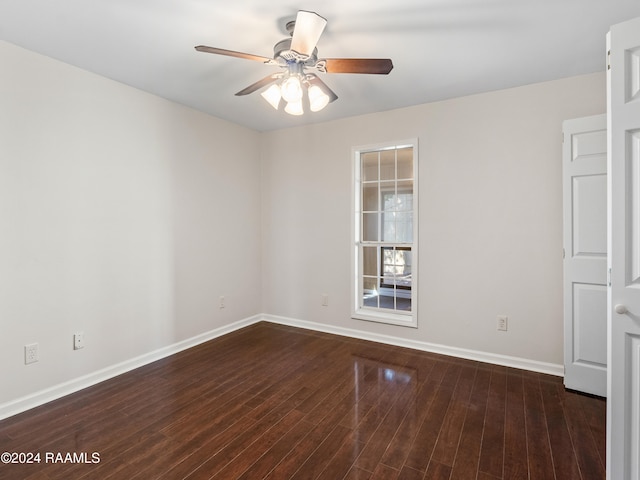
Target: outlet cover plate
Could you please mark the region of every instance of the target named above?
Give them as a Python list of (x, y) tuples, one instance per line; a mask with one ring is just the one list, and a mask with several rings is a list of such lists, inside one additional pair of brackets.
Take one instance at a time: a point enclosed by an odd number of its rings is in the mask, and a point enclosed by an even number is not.
[(25, 360), (25, 365), (35, 363), (39, 361), (39, 347), (38, 343), (34, 343), (24, 346)]

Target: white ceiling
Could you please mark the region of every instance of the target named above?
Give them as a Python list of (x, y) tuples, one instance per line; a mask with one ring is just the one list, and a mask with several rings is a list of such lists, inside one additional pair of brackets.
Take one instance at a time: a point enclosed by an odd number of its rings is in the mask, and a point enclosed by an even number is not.
[[(35, 0), (0, 0), (0, 39), (248, 127), (263, 131), (346, 117), (604, 70), (605, 60), (605, 36), (609, 26), (640, 15), (640, 0), (403, 0), (389, 1), (355, 0), (295, 1), (285, 0)], [(247, 60), (196, 52), (193, 47), (200, 44), (272, 57), (274, 44), (287, 36), (284, 26), (300, 9), (314, 11), (326, 18), (329, 22), (318, 44), (318, 57), (392, 58), (395, 67), (389, 75), (321, 74), (323, 79), (340, 97), (321, 112), (295, 117), (274, 110), (257, 93), (239, 98), (233, 94), (279, 68)]]

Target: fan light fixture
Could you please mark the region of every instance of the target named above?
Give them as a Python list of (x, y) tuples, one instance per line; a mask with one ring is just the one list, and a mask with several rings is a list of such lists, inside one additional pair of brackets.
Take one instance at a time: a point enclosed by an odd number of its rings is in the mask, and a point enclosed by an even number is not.
[(285, 27), (291, 36), (275, 44), (273, 58), (214, 47), (201, 45), (194, 47), (197, 51), (245, 59), (279, 67), (285, 71), (269, 75), (236, 93), (236, 96), (243, 96), (264, 89), (261, 95), (277, 111), (282, 103), (286, 101), (285, 112), (292, 115), (302, 115), (306, 107), (313, 112), (318, 112), (337, 99), (337, 95), (314, 73), (307, 72), (306, 69), (313, 69), (322, 74), (345, 73), (387, 75), (394, 67), (390, 58), (331, 58), (319, 59), (317, 55), (317, 43), (328, 21), (314, 12), (299, 10), (294, 20), (288, 22)]
[(275, 83), (260, 94), (274, 109), (278, 110), (282, 101), (286, 101), (285, 112), (292, 115), (302, 115), (304, 112), (303, 100), (306, 96), (308, 100), (309, 109), (313, 112), (318, 112), (328, 105), (330, 101), (330, 96), (325, 92), (321, 86), (311, 82), (313, 78), (308, 79), (304, 76), (299, 74), (291, 74), (284, 77), (279, 83)]

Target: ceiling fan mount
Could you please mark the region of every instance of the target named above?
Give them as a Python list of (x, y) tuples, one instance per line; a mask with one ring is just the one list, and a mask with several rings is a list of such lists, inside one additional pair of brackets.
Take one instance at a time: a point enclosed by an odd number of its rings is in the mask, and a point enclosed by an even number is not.
[(287, 22), (286, 29), (290, 37), (275, 43), (273, 58), (200, 45), (195, 47), (197, 51), (242, 58), (280, 67), (282, 71), (268, 76), (236, 93), (237, 96), (246, 95), (267, 87), (261, 94), (275, 109), (279, 109), (282, 103), (286, 103), (285, 112), (295, 115), (304, 113), (303, 98), (305, 96), (311, 111), (318, 111), (339, 97), (314, 73), (305, 72), (307, 68), (322, 73), (388, 74), (394, 67), (390, 59), (339, 58), (319, 59), (316, 45), (328, 21), (316, 13), (302, 10), (298, 12), (295, 20)]
[(292, 36), (295, 28), (296, 20), (294, 19), (295, 20), (288, 21), (285, 26), (285, 30)]

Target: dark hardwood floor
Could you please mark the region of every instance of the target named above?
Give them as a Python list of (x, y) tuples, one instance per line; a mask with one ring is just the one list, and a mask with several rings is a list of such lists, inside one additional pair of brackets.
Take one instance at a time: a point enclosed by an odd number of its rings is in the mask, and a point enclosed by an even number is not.
[(266, 323), (259, 323), (0, 422), (0, 452), (40, 453), (40, 464), (0, 464), (0, 478), (5, 479), (286, 479), (361, 480), (466, 479), (490, 480), (499, 479), (564, 480), (605, 478), (605, 401), (564, 390), (561, 378)]

